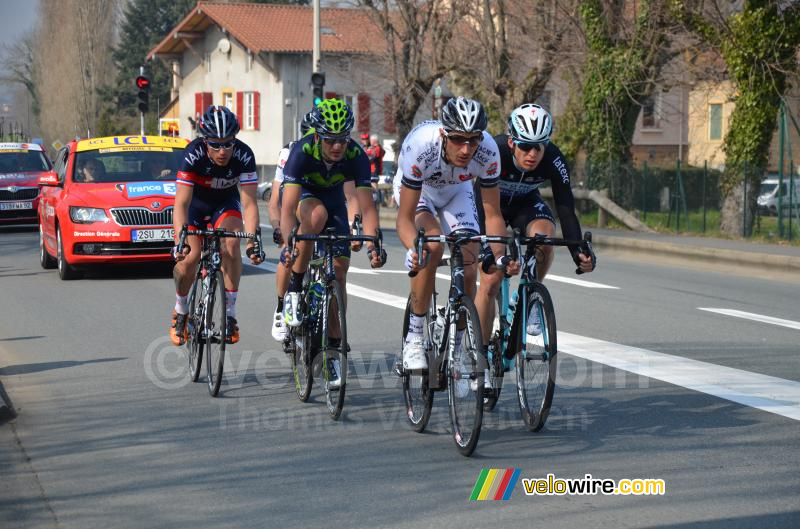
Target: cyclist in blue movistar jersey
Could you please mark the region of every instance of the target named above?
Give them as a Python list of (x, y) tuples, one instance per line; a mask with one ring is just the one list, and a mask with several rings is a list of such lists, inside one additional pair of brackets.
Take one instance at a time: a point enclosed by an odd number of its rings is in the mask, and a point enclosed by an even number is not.
[[(204, 229), (209, 225), (231, 231), (246, 231), (257, 234), (254, 241), (248, 241), (247, 253), (253, 264), (262, 263), (264, 256), (260, 237), (259, 216), (256, 195), (257, 176), (255, 158), (251, 148), (235, 137), (239, 130), (237, 117), (227, 107), (211, 105), (199, 121), (200, 137), (192, 141), (185, 149), (185, 157), (177, 176), (177, 189), (173, 214), (176, 242), (184, 223), (191, 228)], [(202, 244), (197, 236), (189, 236), (186, 241), (189, 246), (180, 253), (173, 251), (176, 261), (173, 273), (176, 286), (176, 301), (170, 335), (174, 345), (182, 345), (186, 339), (185, 321), (188, 310), (188, 295), (200, 257)], [(235, 307), (242, 267), (239, 239), (224, 239), (221, 250), (222, 258), (222, 269), (226, 291), (227, 341), (235, 344), (239, 338)]]
[[(345, 235), (349, 233), (347, 206), (343, 189), (345, 181), (354, 181), (357, 189), (356, 199), (363, 218), (365, 234), (377, 234), (378, 217), (372, 198), (368, 159), (363, 150), (350, 136), (354, 123), (353, 111), (340, 99), (325, 99), (312, 110), (314, 134), (304, 137), (293, 145), (284, 169), (284, 189), (281, 212), (281, 231), (285, 234), (290, 232), (299, 219), (298, 234), (318, 234), (328, 227), (334, 227), (337, 234)], [(292, 271), (288, 289), (284, 299), (284, 322), (290, 326), (299, 326), (302, 322), (299, 305), (302, 282), (314, 246), (309, 240), (297, 243), (297, 255), (292, 255), (287, 246), (282, 249), (281, 259)], [(347, 244), (339, 244), (336, 249), (335, 270), (337, 278), (346, 290), (345, 276), (349, 263), (350, 249)], [(381, 267), (385, 261), (385, 252), (380, 256), (373, 244), (367, 247), (372, 267)]]

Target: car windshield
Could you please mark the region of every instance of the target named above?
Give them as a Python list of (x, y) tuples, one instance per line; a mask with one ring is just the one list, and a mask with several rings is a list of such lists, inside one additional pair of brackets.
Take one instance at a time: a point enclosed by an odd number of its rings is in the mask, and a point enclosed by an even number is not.
[(772, 193), (777, 188), (777, 184), (775, 183), (762, 183), (760, 187), (759, 194), (762, 195), (768, 195)]
[(114, 152), (88, 151), (78, 153), (74, 164), (73, 181), (81, 183), (124, 182), (150, 181), (155, 180), (174, 181), (183, 156), (183, 149), (161, 148), (157, 151), (134, 151), (130, 150)]
[(16, 149), (11, 151), (0, 151), (0, 173), (8, 173), (46, 171), (50, 169), (49, 162), (41, 151)]

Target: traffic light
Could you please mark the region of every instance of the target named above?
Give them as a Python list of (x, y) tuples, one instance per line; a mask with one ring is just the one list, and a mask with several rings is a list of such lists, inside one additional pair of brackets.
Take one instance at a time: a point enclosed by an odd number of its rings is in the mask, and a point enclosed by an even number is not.
[(137, 99), (138, 101), (138, 109), (143, 113), (147, 113), (149, 106), (149, 96), (151, 85), (150, 79), (144, 76), (138, 76), (135, 80), (138, 91)]
[(313, 105), (316, 106), (324, 99), (324, 95), (325, 73), (323, 72), (314, 72), (311, 77), (311, 81), (313, 89)]

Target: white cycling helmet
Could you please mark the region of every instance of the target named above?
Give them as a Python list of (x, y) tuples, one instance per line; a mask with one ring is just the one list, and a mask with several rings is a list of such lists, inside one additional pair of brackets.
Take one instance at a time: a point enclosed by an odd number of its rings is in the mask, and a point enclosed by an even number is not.
[(551, 116), (545, 109), (538, 105), (529, 103), (521, 105), (513, 110), (508, 120), (508, 134), (515, 142), (526, 143), (545, 143), (550, 141), (553, 125)]
[(481, 132), (485, 130), (488, 124), (488, 119), (485, 111), (480, 103), (474, 100), (461, 97), (449, 99), (444, 105), (441, 110), (441, 122), (444, 129), (448, 132), (454, 131), (470, 133), (471, 132)]

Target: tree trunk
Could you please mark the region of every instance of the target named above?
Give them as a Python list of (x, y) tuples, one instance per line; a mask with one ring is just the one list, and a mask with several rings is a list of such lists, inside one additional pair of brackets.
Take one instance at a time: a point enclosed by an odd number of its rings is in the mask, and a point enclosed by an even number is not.
[(722, 200), (721, 209), (721, 218), (720, 229), (727, 237), (744, 237), (752, 235), (752, 229), (754, 221), (757, 204), (757, 194), (759, 186), (751, 182), (747, 182), (746, 189), (746, 198), (745, 195), (745, 184), (741, 183), (733, 188)]

